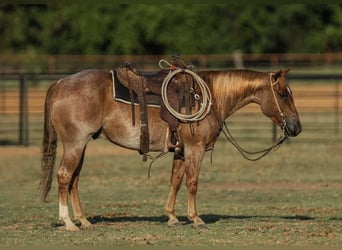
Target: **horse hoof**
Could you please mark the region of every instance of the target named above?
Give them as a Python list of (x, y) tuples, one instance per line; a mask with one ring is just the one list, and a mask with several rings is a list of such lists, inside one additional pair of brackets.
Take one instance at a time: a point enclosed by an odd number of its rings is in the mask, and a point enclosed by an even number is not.
[(80, 231), (80, 227), (79, 229), (78, 227), (74, 225), (75, 226), (67, 226), (69, 227), (65, 226), (62, 226), (58, 227), (58, 230), (62, 231), (66, 231), (73, 232)]
[(80, 228), (83, 230), (89, 230), (93, 228), (92, 224), (81, 224)]
[(80, 231), (80, 228), (79, 228), (75, 226), (76, 227), (70, 227), (65, 229), (70, 232), (75, 232)]
[(192, 226), (196, 229), (203, 230), (207, 230), (208, 228), (208, 226), (204, 223), (198, 223), (200, 224), (195, 224)]
[(91, 229), (92, 228), (92, 224), (87, 220), (86, 219), (84, 220), (80, 220), (81, 224), (80, 228), (83, 229)]
[(171, 228), (178, 227), (182, 226), (184, 223), (180, 222), (177, 220), (169, 220), (167, 224), (167, 226)]

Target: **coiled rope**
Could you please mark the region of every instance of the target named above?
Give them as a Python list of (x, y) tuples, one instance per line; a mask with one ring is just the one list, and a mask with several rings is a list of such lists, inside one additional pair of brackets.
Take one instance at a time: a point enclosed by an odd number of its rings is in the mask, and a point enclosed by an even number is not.
[[(164, 104), (167, 109), (172, 115), (178, 119), (183, 122), (196, 122), (201, 120), (205, 118), (210, 111), (212, 104), (212, 98), (210, 90), (205, 82), (202, 78), (192, 71), (188, 69), (180, 68), (170, 64), (166, 60), (162, 59), (159, 62), (159, 66), (163, 69), (170, 69), (170, 71), (163, 81), (161, 89), (161, 96)], [(179, 73), (186, 73), (191, 75), (195, 81), (196, 84), (198, 85), (202, 95), (202, 99), (201, 103), (199, 110), (191, 114), (183, 114), (179, 112), (172, 108), (172, 107), (169, 103), (167, 95), (167, 89), (170, 82), (173, 77)], [(200, 96), (195, 93), (194, 96), (196, 100), (200, 100)], [(165, 63), (167, 67), (163, 66)]]

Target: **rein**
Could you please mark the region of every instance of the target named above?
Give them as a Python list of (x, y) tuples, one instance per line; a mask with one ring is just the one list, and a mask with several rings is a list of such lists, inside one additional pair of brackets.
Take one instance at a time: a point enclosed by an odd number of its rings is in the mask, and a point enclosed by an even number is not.
[[(232, 145), (236, 147), (236, 148), (241, 154), (244, 158), (250, 161), (256, 161), (262, 158), (268, 154), (271, 150), (277, 150), (280, 146), (288, 137), (285, 134), (281, 135), (275, 143), (269, 147), (265, 149), (253, 152), (248, 151), (242, 148), (239, 144), (234, 138), (230, 132), (230, 131), (226, 123), (227, 122), (224, 122), (224, 126), (222, 130), (222, 131), (226, 138)], [(262, 154), (258, 156), (254, 158), (248, 155), (255, 155), (258, 154)]]
[[(244, 158), (250, 161), (256, 161), (262, 158), (268, 154), (271, 150), (277, 150), (284, 141), (288, 138), (285, 133), (286, 122), (278, 101), (273, 87), (279, 82), (279, 79), (273, 83), (272, 82), (272, 78), (273, 74), (272, 73), (268, 76), (270, 76), (270, 85), (274, 99), (276, 105), (279, 113), (282, 119), (282, 131), (283, 133), (274, 144), (269, 147), (265, 149), (253, 152), (248, 151), (242, 148), (232, 135), (225, 121), (223, 122), (223, 126), (222, 131), (226, 138), (241, 154)], [(259, 154), (259, 156), (253, 158), (251, 155), (256, 155)]]

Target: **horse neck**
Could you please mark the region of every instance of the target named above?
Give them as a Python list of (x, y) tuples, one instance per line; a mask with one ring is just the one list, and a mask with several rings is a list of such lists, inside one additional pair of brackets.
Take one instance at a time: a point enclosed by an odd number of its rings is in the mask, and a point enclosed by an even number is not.
[(213, 107), (217, 115), (221, 122), (222, 122), (226, 119), (232, 114), (243, 107), (251, 103), (260, 103), (258, 95), (258, 91), (268, 78), (268, 74), (264, 73), (244, 70), (234, 70), (232, 71), (220, 71), (208, 73), (208, 76), (202, 76), (203, 78), (207, 78), (206, 80), (212, 91)]

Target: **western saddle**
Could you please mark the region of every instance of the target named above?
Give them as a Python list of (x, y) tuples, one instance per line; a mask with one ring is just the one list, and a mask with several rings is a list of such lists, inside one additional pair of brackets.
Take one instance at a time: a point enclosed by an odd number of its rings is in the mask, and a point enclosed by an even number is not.
[[(147, 154), (149, 151), (149, 136), (148, 117), (146, 97), (146, 93), (151, 92), (161, 97), (161, 88), (164, 80), (168, 73), (175, 69), (183, 68), (190, 69), (191, 65), (186, 66), (184, 62), (178, 57), (173, 57), (173, 63), (170, 68), (151, 73), (139, 72), (128, 63), (125, 64), (125, 67), (117, 69), (117, 77), (120, 82), (129, 89), (132, 113), (132, 122), (135, 127), (135, 109), (133, 93), (134, 91), (137, 95), (140, 108), (140, 128), (141, 132), (140, 137), (140, 148), (139, 153), (143, 155), (143, 161), (147, 161)], [(169, 103), (174, 110), (180, 111), (181, 108), (184, 108), (186, 114), (190, 114), (193, 103), (193, 99), (191, 90), (194, 84), (192, 77), (188, 74), (182, 73), (178, 73), (169, 82), (167, 90), (167, 96)], [(168, 123), (170, 132), (167, 147), (168, 151), (174, 151), (179, 157), (183, 158), (183, 148), (178, 134), (179, 120), (170, 113), (161, 100), (160, 118)]]

